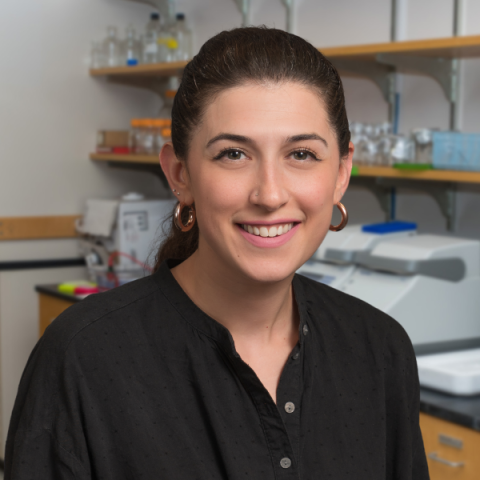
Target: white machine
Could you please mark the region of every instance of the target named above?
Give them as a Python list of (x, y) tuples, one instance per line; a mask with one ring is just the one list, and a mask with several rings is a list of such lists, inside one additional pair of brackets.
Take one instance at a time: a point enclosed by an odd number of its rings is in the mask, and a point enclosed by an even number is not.
[(421, 345), (467, 339), (480, 336), (480, 241), (432, 235), (398, 234), (378, 235), (376, 240), (367, 236), (361, 240), (366, 231), (356, 227), (358, 233), (346, 232), (348, 239), (335, 242), (335, 233), (330, 234), (315, 256), (321, 260), (315, 260), (299, 269), (298, 273), (314, 278), (319, 275), (318, 279), (365, 301), (395, 318), (406, 330), (414, 345)]
[(149, 267), (153, 266), (155, 248), (160, 242), (164, 234), (162, 227), (163, 220), (172, 213), (176, 200), (153, 200), (145, 199), (141, 194), (131, 193), (123, 196), (120, 200), (88, 200), (84, 217), (76, 227), (83, 237), (81, 245), (87, 264), (91, 268), (108, 264), (108, 259), (113, 252), (117, 252), (118, 256), (115, 260), (116, 268), (122, 270), (131, 270), (138, 269), (145, 265)]
[(305, 276), (338, 289), (340, 289), (358, 267), (353, 257), (361, 252), (370, 252), (378, 243), (391, 241), (396, 239), (416, 235), (417, 227), (415, 223), (397, 221), (384, 224), (369, 225), (365, 226), (359, 225), (349, 226), (339, 232), (329, 232), (319, 248), (309, 261), (308, 261), (296, 272)]

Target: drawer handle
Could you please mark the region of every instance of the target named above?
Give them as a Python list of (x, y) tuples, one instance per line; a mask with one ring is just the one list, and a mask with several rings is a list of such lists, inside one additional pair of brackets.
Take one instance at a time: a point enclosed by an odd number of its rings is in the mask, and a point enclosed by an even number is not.
[(444, 459), (438, 456), (436, 452), (433, 452), (428, 454), (428, 458), (429, 458), (434, 461), (438, 462), (453, 468), (457, 468), (465, 466), (463, 461), (459, 462), (455, 462)]

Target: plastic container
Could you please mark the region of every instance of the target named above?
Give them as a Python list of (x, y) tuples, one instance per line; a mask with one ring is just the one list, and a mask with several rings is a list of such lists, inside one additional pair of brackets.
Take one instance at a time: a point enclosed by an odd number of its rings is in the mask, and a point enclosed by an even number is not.
[(121, 65), (121, 58), (120, 43), (117, 37), (117, 27), (107, 27), (107, 36), (103, 43), (103, 48), (105, 59), (105, 65), (109, 67), (115, 67)]
[(141, 278), (145, 277), (146, 273), (143, 268), (129, 269), (121, 269), (116, 267), (111, 272), (107, 266), (97, 266), (92, 268), (95, 275), (96, 282), (99, 292), (103, 292)]
[(432, 136), (433, 144), (433, 164), (434, 168), (456, 170), (480, 171), (480, 134), (476, 133), (469, 134), (454, 132), (433, 132)]
[(191, 30), (187, 26), (185, 20), (185, 14), (181, 13), (176, 13), (176, 39), (178, 44), (177, 48), (175, 52), (175, 60), (182, 61), (190, 60), (193, 55), (192, 34)]
[(142, 119), (141, 123), (142, 127), (141, 141), (142, 149), (142, 153), (146, 155), (153, 155), (156, 153), (155, 144), (155, 138), (154, 121), (151, 119)]
[(149, 64), (156, 63), (162, 61), (159, 55), (159, 47), (158, 40), (161, 32), (160, 15), (157, 13), (151, 13), (150, 20), (146, 26), (145, 34), (143, 37), (143, 62)]
[(143, 153), (137, 149), (141, 146), (141, 139), (142, 127), (140, 119), (132, 119), (130, 123), (131, 123), (131, 127), (129, 133), (128, 141), (128, 145), (130, 152), (134, 154)]

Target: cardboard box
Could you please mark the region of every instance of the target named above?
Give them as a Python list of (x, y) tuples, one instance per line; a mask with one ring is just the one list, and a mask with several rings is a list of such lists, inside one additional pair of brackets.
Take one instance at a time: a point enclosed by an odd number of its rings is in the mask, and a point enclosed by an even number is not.
[(97, 148), (112, 147), (128, 147), (128, 143), (129, 131), (111, 131), (103, 130), (97, 132)]

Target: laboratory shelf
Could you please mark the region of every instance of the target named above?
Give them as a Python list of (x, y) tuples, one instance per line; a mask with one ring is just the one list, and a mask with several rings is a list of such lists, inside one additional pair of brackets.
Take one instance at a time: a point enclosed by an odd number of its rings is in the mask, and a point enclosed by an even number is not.
[[(465, 58), (480, 57), (480, 35), (472, 36), (451, 37), (421, 40), (382, 43), (348, 46), (318, 48), (329, 59), (349, 59), (375, 61), (378, 54), (397, 54), (449, 58)], [(148, 77), (155, 76), (159, 77), (175, 75), (187, 65), (188, 61), (178, 61), (134, 66), (108, 67), (90, 70), (90, 76), (127, 77)]]
[[(480, 183), (480, 172), (466, 171), (436, 170), (431, 169), (427, 170), (406, 170), (383, 166), (374, 167), (359, 165), (355, 165), (353, 177), (376, 177), (393, 178), (411, 180), (471, 183)], [(159, 165), (159, 161), (158, 156), (154, 155), (101, 154), (96, 153), (92, 153), (89, 158), (95, 161), (102, 162), (125, 163), (143, 165)]]
[(179, 61), (175, 62), (168, 62), (152, 64), (147, 64), (134, 66), (108, 67), (97, 69), (90, 69), (90, 75), (93, 76), (125, 77), (134, 77), (169, 76), (178, 74), (178, 71), (183, 69), (187, 65), (188, 61)]
[(326, 57), (333, 59), (344, 59), (367, 60), (375, 61), (378, 54), (395, 54), (449, 58), (471, 58), (480, 56), (480, 35), (466, 36), (419, 40), (382, 43), (350, 46), (318, 48)]
[(428, 169), (430, 170), (407, 170), (388, 167), (373, 167), (358, 165), (357, 170), (358, 174), (353, 176), (368, 177), (376, 177), (393, 178), (410, 180), (429, 181), (453, 182), (464, 183), (480, 183), (480, 172), (468, 171), (438, 170)]
[(144, 155), (122, 154), (90, 153), (90, 159), (94, 161), (103, 162), (109, 162), (128, 163), (142, 165), (159, 165), (159, 160), (158, 156), (154, 155)]

